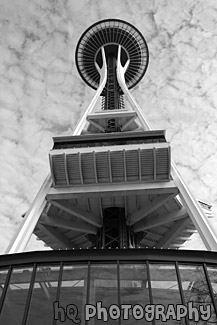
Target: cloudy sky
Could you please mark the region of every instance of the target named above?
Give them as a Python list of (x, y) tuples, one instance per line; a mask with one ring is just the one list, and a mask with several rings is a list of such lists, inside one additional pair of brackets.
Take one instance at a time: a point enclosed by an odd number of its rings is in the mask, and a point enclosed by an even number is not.
[[(62, 0), (0, 0), (0, 117), (1, 151), (0, 203), (1, 207), (0, 222), (0, 252), (4, 252), (21, 221), (21, 215), (27, 210), (49, 171), (48, 153), (52, 145), (52, 136), (72, 134), (74, 126), (87, 107), (94, 94), (93, 90), (87, 87), (79, 76), (75, 64), (75, 48), (80, 35), (92, 24), (99, 20), (109, 18), (117, 18), (125, 20), (137, 27), (145, 37), (150, 51), (150, 62), (146, 75), (132, 91), (154, 129), (166, 129), (166, 136), (172, 147), (172, 156), (190, 189), (195, 196), (212, 204), (216, 218), (212, 219), (212, 226), (217, 230), (217, 69), (217, 0), (211, 0)], [(191, 247), (199, 246), (197, 238), (190, 243)], [(39, 248), (43, 246), (32, 241), (29, 246)]]

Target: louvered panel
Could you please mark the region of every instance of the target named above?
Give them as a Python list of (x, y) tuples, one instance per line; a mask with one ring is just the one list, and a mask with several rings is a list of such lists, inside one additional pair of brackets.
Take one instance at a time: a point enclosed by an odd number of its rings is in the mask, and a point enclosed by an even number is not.
[(96, 163), (97, 171), (98, 181), (99, 183), (108, 182), (110, 181), (109, 170), (108, 153), (109, 152), (102, 152), (100, 153), (96, 153)]
[(152, 149), (149, 149), (145, 150), (141, 150), (141, 154), (140, 152), (141, 158), (141, 169), (142, 179), (145, 180), (152, 180), (154, 177), (154, 166), (153, 155), (153, 151)]
[(63, 154), (61, 155), (53, 155), (52, 158), (52, 170), (53, 176), (55, 180), (55, 185), (66, 185), (67, 183), (65, 171), (64, 162), (64, 156)]
[(112, 174), (112, 178), (113, 182), (120, 182), (125, 180), (124, 173), (124, 166), (123, 155), (123, 151), (114, 151), (116, 152), (111, 152), (110, 157), (111, 155), (111, 162)]
[(155, 154), (156, 152), (156, 172), (157, 178), (164, 179), (168, 179), (169, 177), (168, 173), (169, 171), (169, 155), (168, 148), (159, 148), (161, 149), (156, 149)]
[(79, 159), (78, 154), (68, 154), (67, 156), (66, 154), (67, 168), (69, 180), (69, 183), (72, 184), (80, 184), (81, 182), (81, 178), (79, 168)]
[(93, 153), (82, 153), (81, 156), (81, 165), (82, 173), (84, 184), (96, 183), (95, 177), (94, 164), (94, 160)]
[(139, 172), (138, 155), (138, 150), (127, 150), (125, 153), (126, 166), (127, 174), (127, 180), (130, 181), (135, 180), (139, 180)]
[(79, 184), (88, 184), (135, 181), (158, 181), (169, 180), (170, 162), (170, 153), (168, 147), (158, 148), (156, 147), (146, 148), (144, 144), (138, 148), (127, 146), (121, 147), (120, 150), (115, 145), (114, 149), (111, 147), (106, 147), (101, 148), (95, 147), (93, 152), (88, 147), (86, 153), (84, 150), (71, 152), (66, 149), (59, 154), (51, 153), (51, 171), (55, 182), (54, 186), (67, 186)]

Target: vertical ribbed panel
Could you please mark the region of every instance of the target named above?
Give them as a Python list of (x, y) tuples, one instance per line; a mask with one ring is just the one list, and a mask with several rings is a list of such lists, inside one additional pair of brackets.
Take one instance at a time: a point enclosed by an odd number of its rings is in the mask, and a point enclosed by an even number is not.
[(67, 148), (64, 153), (58, 154), (55, 150), (55, 155), (51, 155), (51, 171), (55, 182), (54, 186), (67, 186), (79, 184), (88, 184), (136, 181), (167, 181), (170, 177), (170, 151), (169, 147), (163, 148), (158, 148), (154, 147), (150, 149), (139, 148), (130, 150), (130, 146), (125, 146), (122, 150), (114, 151), (108, 150), (97, 152), (97, 147), (94, 147), (94, 152), (79, 152), (67, 154)]
[(169, 173), (168, 172), (168, 148), (162, 148), (160, 149), (155, 149), (156, 155), (156, 174), (158, 177), (159, 178), (165, 178), (165, 174)]
[(127, 173), (127, 180), (131, 181), (132, 180), (138, 180), (139, 178), (139, 172), (138, 155), (138, 150), (127, 150), (125, 154), (126, 161)]
[(67, 155), (66, 156), (67, 166), (69, 181), (70, 184), (79, 184), (81, 183), (81, 179), (79, 169), (79, 159), (78, 155), (69, 154)]
[(123, 155), (123, 151), (114, 151), (116, 152), (111, 152), (111, 162), (112, 174), (112, 178), (114, 182), (123, 182), (124, 180), (124, 168)]
[(58, 155), (52, 156), (52, 170), (54, 180), (55, 178), (55, 183), (58, 185), (63, 185), (67, 183), (66, 174), (65, 175), (64, 158), (64, 154), (60, 154), (62, 155)]
[(97, 169), (98, 181), (99, 183), (108, 182), (109, 182), (109, 169), (108, 156), (108, 152), (103, 152), (101, 153), (96, 153), (96, 165)]
[(81, 156), (81, 164), (82, 172), (84, 183), (88, 184), (89, 183), (96, 183), (95, 177), (94, 164), (94, 160), (93, 153), (82, 153)]
[(153, 178), (154, 172), (153, 154), (153, 150), (152, 149), (148, 149), (146, 150), (141, 150), (141, 169), (142, 179), (144, 180), (148, 179)]

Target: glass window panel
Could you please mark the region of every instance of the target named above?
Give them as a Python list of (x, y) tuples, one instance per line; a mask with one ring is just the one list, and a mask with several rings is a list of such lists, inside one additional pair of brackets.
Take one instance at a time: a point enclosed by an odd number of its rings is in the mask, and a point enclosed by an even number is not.
[(214, 297), (217, 305), (217, 267), (215, 266), (207, 266), (207, 269), (209, 277), (213, 291)]
[(22, 268), (14, 268), (11, 275), (4, 302), (3, 307), (0, 318), (0, 324), (12, 324), (21, 325), (22, 323), (28, 292), (32, 275), (32, 268), (24, 267)]
[[(214, 298), (217, 306), (217, 267), (215, 266), (207, 266), (208, 275), (210, 280), (213, 292)], [(212, 323), (217, 323), (216, 313), (215, 312), (213, 308), (212, 307), (212, 312), (211, 319)]]
[[(102, 307), (104, 307), (108, 310), (109, 307), (114, 304), (118, 305), (118, 289), (117, 268), (117, 264), (92, 264), (90, 271), (90, 285), (89, 300), (88, 304), (92, 304), (96, 306), (97, 302), (102, 302)], [(96, 317), (91, 318), (89, 324), (93, 325), (97, 324), (101, 324), (104, 322), (98, 318), (96, 314)], [(108, 313), (108, 321), (105, 323), (109, 325), (118, 324), (118, 321), (110, 318)], [(104, 317), (104, 314), (101, 315)]]
[(0, 300), (2, 295), (2, 294), (5, 284), (6, 279), (8, 274), (8, 269), (3, 269), (1, 270), (0, 271)]
[[(69, 314), (73, 312), (69, 305), (74, 305), (78, 310), (74, 309), (75, 316), (75, 319), (81, 319), (80, 325), (85, 324), (84, 319), (84, 305), (86, 304), (87, 290), (87, 275), (88, 265), (64, 265), (63, 270), (62, 278), (60, 295), (59, 304), (59, 314), (57, 324), (60, 325), (62, 324), (67, 325), (73, 323), (73, 316)], [(61, 308), (65, 308), (65, 321), (61, 323), (61, 316), (63, 312)], [(67, 308), (68, 305), (68, 310)]]
[(37, 324), (46, 325), (53, 324), (53, 318), (54, 320), (53, 311), (53, 304), (56, 300), (56, 296), (59, 274), (59, 269), (60, 269), (59, 265), (44, 265), (42, 266), (38, 266), (36, 272), (34, 285), (28, 314), (27, 323), (29, 325), (39, 325)]
[[(129, 304), (133, 306), (138, 305), (145, 307), (145, 305), (150, 304), (149, 294), (146, 265), (144, 264), (120, 264), (120, 296), (121, 304)], [(145, 318), (139, 319), (135, 319), (138, 317), (133, 317), (132, 309), (128, 312), (129, 320), (123, 319), (123, 311), (122, 314), (122, 319), (121, 324), (129, 324), (133, 325), (140, 324), (150, 324), (150, 322), (145, 322)]]
[[(174, 264), (151, 264), (150, 262), (149, 266), (150, 272), (150, 276), (152, 292), (153, 303), (162, 305), (164, 309), (164, 313), (166, 317), (166, 315), (169, 305), (177, 306), (176, 305), (181, 303), (181, 298), (179, 290), (177, 276), (175, 266)], [(166, 323), (171, 325), (174, 324), (184, 324), (182, 320), (182, 322), (174, 320), (173, 317), (168, 315), (168, 319)], [(156, 325), (163, 323), (162, 319), (158, 320), (155, 320)]]
[[(204, 270), (202, 265), (179, 265), (179, 269), (185, 301), (186, 305), (187, 304), (192, 302), (193, 306), (197, 308), (198, 312), (200, 307), (202, 307), (206, 310), (210, 305), (211, 311), (210, 320), (205, 322), (207, 324), (211, 324), (216, 323), (216, 317), (211, 299), (209, 290), (205, 276)], [(204, 320), (200, 319), (197, 323), (199, 325), (204, 325)], [(189, 320), (189, 324), (195, 324), (194, 320), (190, 321)], [(195, 317), (197, 316), (192, 316)]]

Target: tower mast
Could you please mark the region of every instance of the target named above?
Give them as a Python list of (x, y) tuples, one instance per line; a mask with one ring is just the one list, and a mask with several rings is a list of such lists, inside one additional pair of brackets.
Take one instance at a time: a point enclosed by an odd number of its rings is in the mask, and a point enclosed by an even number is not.
[[(200, 205), (194, 198), (179, 174), (175, 165), (171, 159), (170, 146), (165, 137), (165, 132), (161, 130), (153, 130), (130, 91), (139, 82), (146, 72), (149, 59), (148, 48), (144, 37), (133, 25), (121, 20), (107, 19), (90, 26), (81, 36), (76, 49), (76, 63), (78, 71), (85, 83), (97, 91), (89, 106), (74, 131), (73, 136), (54, 137), (54, 146), (50, 153), (50, 173), (25, 217), (23, 223), (8, 248), (7, 253), (22, 252), (33, 232), (49, 246), (56, 249), (101, 248), (133, 248), (140, 247), (179, 248), (196, 229), (200, 234), (207, 250), (217, 250), (217, 239)], [(97, 111), (97, 103), (101, 97), (101, 109)], [(127, 98), (130, 107), (125, 107), (124, 98)]]

